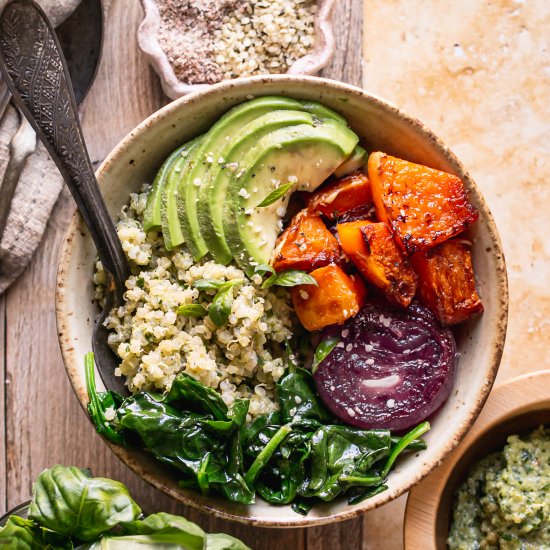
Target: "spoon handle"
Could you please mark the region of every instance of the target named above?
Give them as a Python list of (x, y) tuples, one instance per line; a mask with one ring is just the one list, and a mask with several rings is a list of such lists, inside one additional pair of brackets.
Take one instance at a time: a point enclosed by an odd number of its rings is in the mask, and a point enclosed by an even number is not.
[(70, 190), (95, 244), (105, 270), (111, 275), (118, 295), (123, 293), (129, 273), (128, 264), (115, 228), (102, 198), (86, 148), (78, 115), (77, 107), (66, 63), (53, 28), (41, 8), (33, 0), (13, 0), (7, 4), (0, 16), (0, 69), (17, 105), (33, 127), (57, 166)]

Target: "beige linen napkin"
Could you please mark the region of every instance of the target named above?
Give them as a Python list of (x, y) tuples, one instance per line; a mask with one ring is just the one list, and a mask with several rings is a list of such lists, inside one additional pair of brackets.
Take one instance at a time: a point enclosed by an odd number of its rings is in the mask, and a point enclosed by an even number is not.
[[(24, 167), (12, 201), (5, 230), (0, 245), (0, 294), (18, 277), (28, 263), (41, 240), (52, 209), (59, 195), (63, 181), (55, 165), (41, 143), (38, 143), (35, 153), (29, 156)], [(19, 126), (19, 118), (15, 109), (10, 104), (0, 124), (0, 182), (5, 171), (9, 156), (9, 144), (13, 135)], [(0, 186), (0, 200), (2, 200), (2, 190)]]
[[(19, 180), (11, 205), (6, 225), (0, 246), (0, 295), (20, 275), (30, 260), (41, 240), (50, 215), (61, 190), (63, 181), (56, 167), (42, 144), (38, 141), (36, 151), (27, 160)], [(0, 181), (1, 183), (9, 157), (9, 144), (19, 125), (19, 116), (13, 106), (9, 106), (0, 123)], [(61, 24), (80, 4), (81, 0), (37, 0), (48, 15), (54, 26)], [(0, 10), (5, 6), (7, 0), (0, 0)], [(0, 183), (0, 202), (2, 199), (2, 191)]]

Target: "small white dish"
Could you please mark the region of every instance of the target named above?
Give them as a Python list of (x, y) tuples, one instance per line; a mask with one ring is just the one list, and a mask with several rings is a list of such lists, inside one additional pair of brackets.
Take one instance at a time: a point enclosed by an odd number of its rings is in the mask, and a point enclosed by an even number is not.
[[(160, 15), (156, 0), (141, 0), (145, 15), (138, 29), (138, 45), (160, 78), (163, 90), (169, 98), (176, 99), (189, 93), (204, 90), (210, 84), (191, 84), (183, 82), (177, 77), (174, 70), (160, 44), (158, 38), (160, 23)], [(314, 46), (308, 54), (295, 61), (290, 67), (287, 74), (300, 75), (315, 75), (330, 62), (335, 49), (332, 19), (336, 0), (317, 0), (318, 8), (315, 18), (315, 41)]]

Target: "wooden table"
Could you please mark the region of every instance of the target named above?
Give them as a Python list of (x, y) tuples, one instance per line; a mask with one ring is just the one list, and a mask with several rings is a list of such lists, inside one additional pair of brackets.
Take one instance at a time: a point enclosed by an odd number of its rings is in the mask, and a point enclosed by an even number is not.
[[(541, 0), (523, 4), (519, 0), (448, 2), (418, 0), (374, 2), (359, 0), (339, 0), (336, 17), (338, 53), (323, 75), (360, 85), (402, 106), (426, 122), (458, 153), (484, 192), (498, 223), (508, 260), (511, 295), (511, 315), (508, 340), (499, 379), (548, 365), (550, 345), (550, 295), (547, 289), (550, 272), (547, 206), (550, 202), (547, 151), (549, 142), (548, 78), (543, 51), (548, 52), (547, 28), (550, 24), (550, 3)], [(178, 512), (201, 524), (206, 530), (231, 532), (256, 549), (332, 549), (396, 550), (402, 547), (403, 498), (353, 521), (307, 530), (270, 530), (251, 528), (216, 519), (178, 505), (137, 478), (102, 444), (75, 399), (64, 371), (58, 347), (54, 311), (55, 278), (59, 246), (74, 205), (68, 193), (63, 193), (54, 211), (41, 245), (25, 274), (0, 299), (0, 379), (6, 380), (0, 387), (0, 513), (29, 498), (32, 481), (42, 469), (58, 463), (92, 467), (94, 473), (122, 480), (145, 509)], [(99, 163), (118, 140), (145, 117), (166, 103), (156, 77), (139, 53), (135, 35), (142, 11), (137, 0), (114, 0), (107, 18), (103, 58), (98, 77), (82, 109), (83, 123), (93, 162)]]

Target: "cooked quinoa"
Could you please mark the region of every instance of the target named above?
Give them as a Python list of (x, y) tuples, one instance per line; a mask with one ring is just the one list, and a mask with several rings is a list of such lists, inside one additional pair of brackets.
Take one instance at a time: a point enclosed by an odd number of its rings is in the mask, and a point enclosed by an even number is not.
[[(133, 393), (144, 390), (165, 391), (169, 389), (177, 373), (184, 371), (206, 385), (218, 390), (227, 405), (240, 398), (250, 398), (250, 417), (276, 410), (275, 386), (285, 369), (282, 356), (285, 341), (293, 335), (293, 315), (285, 289), (260, 289), (261, 278), (256, 274), (250, 281), (242, 271), (233, 265), (224, 266), (208, 260), (195, 263), (184, 246), (170, 252), (165, 250), (162, 235), (156, 232), (145, 233), (141, 225), (147, 197), (146, 187), (142, 193), (130, 195), (130, 204), (122, 209), (117, 230), (133, 274), (127, 281), (123, 305), (112, 310), (104, 323), (112, 331), (107, 342), (122, 360), (115, 374), (126, 376), (128, 387)], [(187, 317), (177, 313), (178, 307), (194, 303), (207, 307), (217, 290), (198, 291), (192, 284), (201, 279), (212, 279), (222, 281), (243, 280), (234, 287), (234, 300), (227, 324), (218, 328), (208, 317)], [(98, 260), (94, 277), (97, 300), (101, 302), (104, 294), (105, 276), (102, 265)]]

